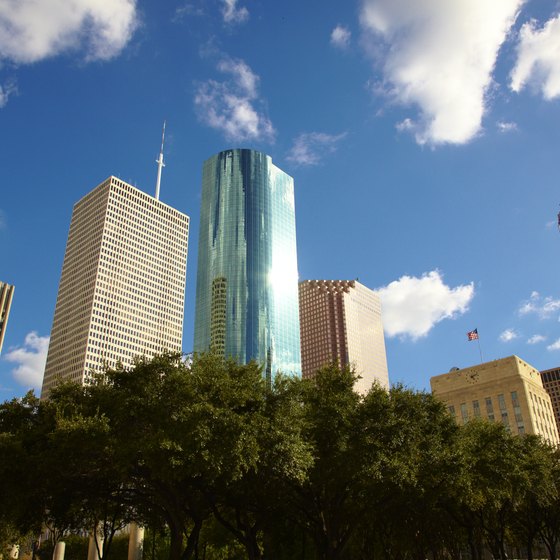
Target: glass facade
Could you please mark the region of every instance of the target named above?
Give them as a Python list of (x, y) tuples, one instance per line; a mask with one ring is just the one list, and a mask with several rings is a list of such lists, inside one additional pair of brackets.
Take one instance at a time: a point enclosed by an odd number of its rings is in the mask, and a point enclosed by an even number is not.
[(263, 153), (246, 149), (235, 149), (222, 152), (205, 161), (203, 168), (197, 280), (194, 351), (199, 352), (213, 351), (246, 363), (253, 359), (262, 364), (264, 373), (269, 378), (279, 371), (291, 375), (301, 375), (300, 340), (298, 302), (298, 282), (293, 179), (273, 164), (271, 158)]

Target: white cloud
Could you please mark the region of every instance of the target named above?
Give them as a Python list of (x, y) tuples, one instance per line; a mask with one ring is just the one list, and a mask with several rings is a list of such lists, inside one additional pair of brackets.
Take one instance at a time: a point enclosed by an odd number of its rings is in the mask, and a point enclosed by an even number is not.
[(224, 133), (227, 139), (232, 141), (261, 140), (273, 141), (276, 132), (270, 120), (255, 106), (260, 103), (258, 92), (258, 86), (259, 78), (244, 61), (238, 59), (224, 58), (219, 63), (217, 67), (220, 72), (230, 76), (224, 81), (208, 80), (199, 86), (194, 101), (200, 120), (206, 124)]
[(424, 274), (420, 278), (416, 277), (404, 276), (388, 285), (377, 290), (382, 300), (384, 329), (388, 337), (408, 336), (414, 340), (426, 336), (434, 325), (445, 319), (452, 319), (466, 312), (474, 294), (474, 287), (473, 283), (462, 285), (452, 288), (445, 284), (439, 271), (435, 270)]
[[(392, 98), (403, 105), (419, 107), (418, 120), (408, 120), (419, 144), (463, 144), (474, 138), (480, 131), (483, 116), (487, 107), (487, 94), (492, 84), (492, 76), (499, 50), (525, 0), (362, 0), (361, 23), (365, 32), (366, 46), (373, 57), (381, 64), (387, 89)], [(384, 49), (380, 49), (379, 38), (384, 40)]]
[(547, 319), (559, 313), (560, 309), (560, 299), (554, 299), (552, 296), (542, 297), (538, 292), (534, 291), (531, 294), (529, 299), (524, 301), (520, 306), (518, 311), (520, 315), (535, 314), (541, 319)]
[(497, 121), (496, 126), (500, 132), (504, 133), (516, 131), (518, 128), (517, 124), (515, 122)]
[(314, 132), (300, 134), (295, 140), (292, 147), (287, 157), (288, 160), (299, 165), (317, 165), (325, 155), (334, 153), (338, 147), (338, 143), (346, 136), (346, 132), (336, 135)]
[(348, 47), (351, 37), (351, 33), (347, 27), (338, 24), (331, 33), (330, 40), (331, 44), (336, 47), (344, 49)]
[(524, 24), (520, 30), (516, 64), (511, 74), (511, 81), (510, 86), (513, 91), (518, 92), (528, 85), (540, 90), (544, 98), (548, 100), (560, 96), (560, 15), (549, 20), (542, 28), (538, 30), (536, 21), (532, 20)]
[(550, 351), (560, 350), (560, 338), (550, 345), (547, 346), (547, 350)]
[(18, 365), (12, 372), (14, 379), (21, 385), (31, 388), (40, 389), (42, 384), (49, 343), (49, 337), (43, 337), (39, 336), (33, 331), (26, 336), (23, 347), (13, 348), (6, 354), (5, 359)]
[(533, 345), (538, 343), (543, 342), (546, 340), (546, 336), (538, 334), (536, 334), (532, 336), (527, 340), (527, 344)]
[(32, 63), (67, 51), (84, 49), (86, 60), (109, 59), (118, 54), (128, 42), (137, 26), (136, 0), (19, 0), (0, 2), (0, 57), (16, 63)]
[(192, 16), (200, 16), (204, 15), (204, 10), (200, 7), (192, 3), (187, 1), (183, 5), (176, 8), (172, 21), (176, 23), (181, 21), (187, 17)]
[(499, 336), (499, 340), (502, 342), (509, 342), (518, 338), (519, 338), (519, 334), (513, 329), (506, 329), (506, 330), (502, 332)]
[(395, 127), (399, 132), (403, 132), (412, 131), (415, 129), (415, 125), (413, 121), (409, 118), (405, 118), (403, 121), (396, 123)]
[(223, 5), (222, 12), (223, 18), (225, 23), (230, 24), (236, 24), (245, 22), (249, 17), (249, 12), (245, 7), (237, 8), (237, 0), (223, 0)]
[(257, 89), (259, 78), (244, 61), (232, 59), (222, 59), (218, 64), (218, 70), (224, 73), (231, 75), (241, 91), (245, 92), (246, 95), (251, 98), (255, 98), (257, 94)]
[(0, 84), (0, 108), (2, 108), (6, 105), (8, 101), (10, 96), (17, 94), (17, 86), (15, 80), (9, 80), (3, 85)]

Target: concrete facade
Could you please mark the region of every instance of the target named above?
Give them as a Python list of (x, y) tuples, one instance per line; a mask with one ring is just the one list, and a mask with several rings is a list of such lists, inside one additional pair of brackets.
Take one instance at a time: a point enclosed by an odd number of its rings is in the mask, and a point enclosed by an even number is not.
[(88, 383), (94, 374), (120, 363), (130, 366), (136, 356), (150, 357), (165, 350), (181, 352), (189, 223), (189, 217), (115, 177), (110, 177), (74, 205), (56, 305), (41, 397), (46, 397), (51, 387), (60, 379)]
[(559, 444), (559, 438), (550, 398), (543, 386), (539, 371), (515, 355), (462, 369), (454, 369), (448, 373), (430, 378), (432, 392), (446, 404), (450, 412), (459, 424), (464, 424), (473, 418), (482, 418), (490, 421), (501, 422), (514, 434), (522, 434), (526, 433), (539, 435), (552, 444)]
[(0, 354), (2, 350), (2, 347), (7, 325), (12, 301), (14, 292), (14, 286), (1, 282), (0, 283)]
[(311, 378), (320, 367), (335, 362), (342, 366), (350, 365), (360, 377), (356, 384), (356, 390), (364, 395), (375, 381), (387, 389), (389, 384), (380, 299), (376, 293), (355, 280), (307, 280), (299, 283), (299, 299), (302, 363), (303, 377)]

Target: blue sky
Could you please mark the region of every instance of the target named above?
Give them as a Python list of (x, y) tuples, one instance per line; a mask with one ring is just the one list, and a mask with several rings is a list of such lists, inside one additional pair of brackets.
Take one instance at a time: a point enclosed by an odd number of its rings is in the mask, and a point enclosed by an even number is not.
[(201, 162), (224, 148), (249, 147), (264, 151), (295, 180), (299, 278), (357, 279), (382, 295), (390, 381), (428, 389), (430, 376), (480, 362), (478, 343), (467, 341), (466, 332), (478, 327), (484, 361), (516, 354), (539, 369), (560, 366), (560, 295), (558, 259), (560, 236), (556, 221), (559, 206), (560, 116), (560, 3), (552, 0), (319, 0), (271, 2), (260, 0), (196, 0), (159, 3), (152, 0), (0, 0), (0, 149), (2, 165), (0, 208), (0, 280), (17, 286), (0, 364), (0, 401), (40, 385), (73, 203), (112, 174), (153, 194), (162, 122), (168, 120), (161, 200), (192, 216), (185, 313), (184, 351), (192, 349)]

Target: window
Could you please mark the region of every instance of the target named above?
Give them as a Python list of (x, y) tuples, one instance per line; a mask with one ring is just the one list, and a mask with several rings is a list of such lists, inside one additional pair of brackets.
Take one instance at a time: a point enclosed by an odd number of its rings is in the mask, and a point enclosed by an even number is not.
[[(519, 401), (518, 396), (516, 391), (511, 391), (511, 397), (514, 411), (516, 422), (517, 422), (518, 430), (520, 429), (520, 426), (523, 426), (523, 418)], [(520, 431), (519, 433), (524, 433)]]
[(486, 409), (487, 417), (490, 421), (494, 421), (495, 419), (492, 401), (491, 397), (486, 397), (485, 400)]
[(461, 406), (461, 413), (463, 424), (466, 424), (468, 421), (468, 412), (466, 403), (461, 403), (460, 408)]
[(509, 426), (508, 412), (507, 412), (504, 395), (499, 393), (498, 398), (501, 415), (501, 419), (503, 424), (507, 426)]
[(479, 402), (478, 400), (474, 400), (472, 403), (473, 411), (475, 417), (481, 417), (481, 414)]

